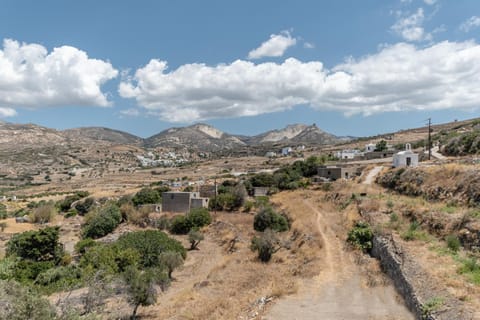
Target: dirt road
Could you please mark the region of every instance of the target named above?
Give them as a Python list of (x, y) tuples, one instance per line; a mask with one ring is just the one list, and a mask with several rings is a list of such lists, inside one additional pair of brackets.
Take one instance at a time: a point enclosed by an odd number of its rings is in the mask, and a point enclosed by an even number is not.
[(390, 284), (372, 286), (367, 286), (368, 280), (366, 275), (354, 260), (352, 253), (344, 249), (344, 238), (345, 230), (342, 231), (343, 219), (342, 214), (326, 207), (319, 201), (309, 198), (298, 203), (298, 210), (308, 210), (317, 216), (317, 227), (323, 243), (323, 265), (319, 275), (315, 278), (306, 282), (298, 294), (280, 299), (262, 319), (269, 320), (285, 320), (300, 319), (304, 320), (323, 319), (335, 320), (346, 319), (385, 319), (408, 320), (415, 319), (404, 305), (402, 300)]

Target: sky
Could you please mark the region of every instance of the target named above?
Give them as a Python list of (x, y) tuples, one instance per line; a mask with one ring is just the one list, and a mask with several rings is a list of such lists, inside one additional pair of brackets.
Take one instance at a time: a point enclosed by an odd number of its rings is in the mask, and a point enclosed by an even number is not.
[(69, 1), (61, 0), (0, 0), (0, 121), (37, 124), (57, 129), (92, 126), (101, 126), (124, 131), (143, 137), (148, 137), (168, 128), (206, 122), (227, 133), (253, 135), (295, 123), (314, 124), (325, 131), (341, 136), (367, 136), (424, 126), (430, 117), (433, 124), (478, 117), (480, 104), (480, 0), (341, 0), (329, 1), (307, 0), (241, 0), (157, 0), (96, 0)]

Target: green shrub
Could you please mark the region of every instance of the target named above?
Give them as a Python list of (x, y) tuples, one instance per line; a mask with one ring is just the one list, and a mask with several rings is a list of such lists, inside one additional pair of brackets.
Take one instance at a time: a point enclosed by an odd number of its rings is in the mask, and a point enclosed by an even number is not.
[(448, 235), (446, 238), (447, 246), (451, 251), (456, 252), (460, 249), (460, 241), (458, 237), (454, 235)]
[(15, 257), (8, 257), (6, 258), (0, 259), (0, 280), (4, 280), (13, 279), (14, 277), (15, 269), (17, 258)]
[(76, 253), (82, 255), (90, 248), (97, 245), (97, 242), (95, 241), (91, 238), (86, 238), (81, 240), (76, 243), (74, 248)]
[(6, 254), (8, 256), (15, 255), (23, 259), (26, 259), (34, 261), (51, 261), (53, 260), (58, 261), (63, 255), (63, 250), (61, 245), (58, 241), (59, 237), (59, 227), (47, 227), (37, 231), (29, 231), (14, 235), (7, 243)]
[(158, 191), (148, 187), (146, 187), (137, 192), (132, 199), (133, 204), (136, 206), (146, 204), (155, 204), (161, 202), (161, 195)]
[(194, 228), (201, 228), (201, 227), (209, 225), (212, 221), (211, 215), (210, 215), (209, 211), (205, 208), (194, 208), (190, 210), (186, 217), (193, 229)]
[(459, 269), (458, 272), (467, 276), (471, 282), (472, 281), (475, 284), (479, 285), (480, 283), (480, 265), (476, 257), (472, 257), (465, 259), (461, 260), (462, 265)]
[(56, 206), (58, 207), (61, 212), (67, 212), (71, 207), (74, 202), (79, 200), (89, 195), (89, 193), (85, 191), (79, 191), (72, 195), (66, 197), (62, 200), (58, 202), (57, 202)]
[(252, 251), (258, 251), (258, 258), (263, 262), (267, 262), (271, 260), (272, 255), (280, 249), (279, 240), (276, 236), (274, 231), (268, 229), (258, 237), (256, 236), (252, 239), (251, 243), (251, 247), (250, 247)]
[(277, 213), (270, 207), (264, 208), (258, 213), (254, 216), (254, 222), (253, 226), (256, 231), (262, 232), (269, 229), (280, 232), (287, 231), (289, 227), (287, 219), (283, 216)]
[(121, 248), (115, 244), (97, 244), (97, 245), (90, 247), (84, 254), (80, 260), (80, 267), (88, 273), (90, 271), (100, 270), (106, 274), (117, 274), (126, 270), (127, 266), (137, 266), (141, 255), (136, 250), (129, 248)]
[(75, 204), (74, 209), (82, 216), (86, 215), (94, 206), (95, 204), (95, 200), (93, 197), (89, 197)]
[(169, 231), (174, 234), (188, 234), (189, 231), (193, 229), (197, 229), (210, 224), (212, 219), (210, 214), (206, 208), (193, 208), (186, 216), (180, 215), (173, 217), (170, 222), (170, 226)]
[(0, 310), (0, 319), (19, 320), (29, 319), (30, 320), (52, 320), (56, 318), (54, 309), (50, 304), (47, 299), (43, 298), (31, 289), (32, 288), (25, 287), (14, 281), (10, 280), (6, 281), (0, 279), (0, 300), (3, 306)]
[(122, 250), (127, 249), (134, 249), (139, 255), (139, 261), (140, 265), (146, 268), (151, 267), (156, 267), (160, 266), (160, 254), (169, 251), (178, 252), (184, 260), (186, 256), (186, 251), (182, 244), (178, 241), (169, 237), (164, 232), (156, 230), (147, 230), (143, 231), (139, 231), (123, 234), (116, 243), (116, 246)]
[(74, 209), (70, 209), (67, 213), (65, 213), (64, 217), (66, 218), (70, 218), (76, 216), (78, 214), (77, 210), (73, 208)]
[(0, 203), (0, 219), (6, 219), (8, 217), (7, 210), (6, 206), (4, 204)]
[(372, 247), (373, 231), (368, 223), (361, 221), (357, 221), (354, 226), (348, 233), (347, 242), (351, 243), (351, 244), (365, 252), (371, 251)]
[(53, 268), (55, 265), (53, 261), (42, 261), (22, 260), (18, 260), (14, 267), (14, 278), (18, 281), (24, 283), (28, 283), (34, 281), (38, 275), (44, 272), (49, 269)]
[(80, 268), (74, 265), (66, 266), (55, 267), (44, 271), (38, 274), (36, 278), (34, 283), (47, 289), (47, 292), (51, 292), (59, 290), (63, 290), (67, 288), (71, 288), (72, 286), (76, 286), (80, 284), (82, 275)]
[(183, 215), (178, 215), (174, 217), (173, 217), (170, 222), (170, 226), (169, 231), (174, 234), (186, 234), (191, 230), (192, 226), (187, 218)]
[(86, 222), (83, 227), (82, 232), (83, 238), (92, 238), (94, 239), (102, 237), (112, 232), (120, 223), (122, 218), (120, 210), (116, 204), (112, 203), (108, 203), (97, 210), (90, 213), (87, 217)]

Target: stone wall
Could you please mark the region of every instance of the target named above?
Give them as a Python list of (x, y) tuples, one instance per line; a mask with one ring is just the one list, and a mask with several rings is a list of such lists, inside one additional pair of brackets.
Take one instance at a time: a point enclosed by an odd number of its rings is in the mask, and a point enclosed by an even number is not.
[(375, 236), (373, 240), (372, 256), (379, 260), (384, 271), (393, 281), (397, 290), (403, 297), (407, 306), (417, 319), (436, 320), (437, 318), (432, 315), (422, 315), (422, 305), (412, 282), (402, 268), (404, 258), (402, 251), (395, 247), (394, 242), (386, 238), (378, 236)]

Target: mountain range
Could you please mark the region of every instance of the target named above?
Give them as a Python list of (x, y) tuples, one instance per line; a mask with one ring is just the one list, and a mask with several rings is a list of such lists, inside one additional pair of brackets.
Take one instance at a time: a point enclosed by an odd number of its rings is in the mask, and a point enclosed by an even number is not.
[(145, 139), (122, 131), (99, 127), (86, 127), (63, 130), (56, 130), (33, 124), (16, 124), (5, 122), (0, 122), (0, 148), (5, 149), (12, 148), (30, 148), (35, 149), (43, 147), (76, 144), (80, 145), (96, 143), (108, 144), (127, 145), (150, 148), (160, 147), (165, 148), (185, 149), (210, 152), (252, 146), (285, 145), (322, 145), (333, 144), (344, 140), (320, 129), (315, 125), (294, 124), (281, 129), (269, 131), (255, 136), (244, 136), (225, 133), (207, 124), (195, 124), (190, 126), (170, 128)]

